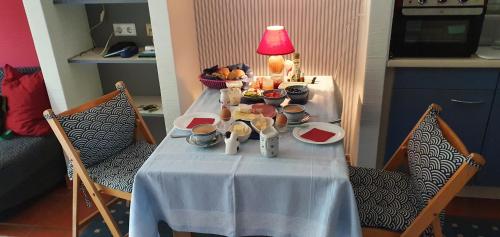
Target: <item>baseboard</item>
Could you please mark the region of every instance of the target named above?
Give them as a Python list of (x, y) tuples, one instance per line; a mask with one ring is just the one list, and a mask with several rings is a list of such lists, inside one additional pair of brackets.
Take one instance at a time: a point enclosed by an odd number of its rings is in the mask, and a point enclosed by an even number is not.
[(461, 197), (476, 198), (499, 199), (500, 199), (500, 187), (490, 187), (470, 186), (466, 186), (457, 196)]

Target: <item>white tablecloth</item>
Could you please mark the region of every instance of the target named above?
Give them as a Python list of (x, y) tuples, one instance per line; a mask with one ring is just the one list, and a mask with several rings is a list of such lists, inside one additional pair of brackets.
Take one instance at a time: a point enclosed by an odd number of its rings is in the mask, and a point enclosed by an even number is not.
[[(132, 202), (130, 214), (130, 237), (158, 236), (157, 223), (162, 220), (168, 223), (175, 231), (208, 233), (229, 236), (245, 236), (250, 235), (312, 237), (353, 237), (362, 236), (355, 199), (349, 180), (342, 142), (332, 145), (316, 145), (306, 144), (294, 139), (290, 133), (280, 134), (280, 152), (277, 158), (265, 158), (261, 157), (257, 140), (250, 140), (240, 146), (240, 152), (233, 156), (224, 155), (224, 143), (212, 148), (204, 149), (191, 146), (182, 138), (165, 138), (136, 175), (132, 196)], [(333, 99), (333, 85), (331, 77), (318, 77), (317, 84), (308, 86), (311, 90), (310, 100), (306, 107), (307, 111), (313, 116), (313, 121), (332, 121), (338, 118)], [(187, 112), (210, 112), (219, 113), (218, 90), (206, 89)]]

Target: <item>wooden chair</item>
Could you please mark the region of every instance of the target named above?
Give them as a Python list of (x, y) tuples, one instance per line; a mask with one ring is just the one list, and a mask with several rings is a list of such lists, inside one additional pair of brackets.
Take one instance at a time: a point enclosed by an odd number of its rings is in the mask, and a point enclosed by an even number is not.
[[(386, 165), (383, 170), (350, 167), (350, 178), (355, 192), (363, 228), (363, 236), (392, 237), (392, 236), (413, 237), (429, 234), (433, 232), (436, 237), (442, 237), (440, 214), (449, 203), (460, 191), (475, 174), (485, 161), (481, 155), (469, 152), (456, 134), (438, 115), (441, 109), (438, 105), (432, 103), (416, 125), (405, 139)], [(443, 181), (436, 177), (435, 173), (427, 172), (423, 175), (424, 169), (439, 172), (435, 167), (438, 163), (442, 167), (452, 171)], [(408, 219), (397, 224), (382, 224), (403, 215), (397, 211), (403, 211)], [(373, 211), (373, 213), (361, 213), (374, 208), (384, 212), (390, 212), (392, 207), (396, 207), (390, 216)], [(383, 192), (377, 197), (367, 197), (367, 192)], [(409, 170), (409, 174), (400, 172), (401, 168)], [(391, 206), (390, 202), (397, 202), (398, 198), (401, 202)], [(432, 162), (431, 166), (425, 166), (424, 162)], [(421, 207), (412, 210), (411, 205)], [(397, 187), (401, 190), (389, 190)], [(427, 144), (429, 138), (432, 144)], [(382, 183), (377, 187), (377, 182)], [(404, 186), (408, 190), (402, 190)], [(373, 204), (373, 207), (365, 207)], [(387, 193), (397, 193), (393, 195)], [(387, 206), (387, 210), (382, 209)]]
[(78, 236), (79, 228), (86, 223), (78, 222), (78, 192), (81, 184), (86, 189), (113, 236), (117, 237), (122, 235), (106, 204), (103, 200), (102, 194), (108, 195), (130, 201), (133, 181), (135, 174), (156, 147), (156, 142), (138, 110), (134, 105), (132, 98), (123, 82), (117, 82), (116, 86), (117, 90), (75, 108), (56, 115), (50, 110), (45, 110), (44, 115), (62, 146), (67, 157), (68, 175), (73, 181), (72, 237)]

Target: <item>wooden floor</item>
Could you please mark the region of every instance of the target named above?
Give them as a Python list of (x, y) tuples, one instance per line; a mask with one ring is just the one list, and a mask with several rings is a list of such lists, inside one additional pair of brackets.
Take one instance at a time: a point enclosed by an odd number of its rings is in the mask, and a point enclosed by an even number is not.
[[(9, 217), (5, 220), (0, 220), (0, 237), (6, 236), (27, 237), (67, 237), (71, 236), (71, 218), (72, 194), (71, 190), (67, 189), (65, 185), (61, 185), (49, 193), (32, 201), (20, 210), (16, 214)], [(79, 198), (79, 219), (82, 220), (91, 214), (96, 210), (94, 206), (91, 209), (86, 207), (83, 198)], [(108, 196), (107, 200), (112, 200)]]
[[(71, 191), (62, 185), (46, 195), (37, 199), (6, 220), (0, 221), (0, 236), (39, 237), (66, 237), (71, 236)], [(470, 217), (484, 219), (493, 219), (500, 220), (500, 200), (460, 198), (456, 198), (447, 209), (447, 215)], [(79, 218), (82, 219), (94, 212), (95, 208), (86, 208), (81, 198)]]

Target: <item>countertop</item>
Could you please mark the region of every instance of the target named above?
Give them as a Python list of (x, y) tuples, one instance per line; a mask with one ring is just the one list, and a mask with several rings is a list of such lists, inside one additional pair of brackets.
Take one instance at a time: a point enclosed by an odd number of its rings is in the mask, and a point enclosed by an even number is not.
[(389, 59), (387, 63), (387, 67), (392, 68), (500, 68), (500, 60), (486, 59), (480, 58), (475, 55), (468, 58), (395, 58)]

